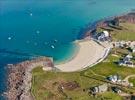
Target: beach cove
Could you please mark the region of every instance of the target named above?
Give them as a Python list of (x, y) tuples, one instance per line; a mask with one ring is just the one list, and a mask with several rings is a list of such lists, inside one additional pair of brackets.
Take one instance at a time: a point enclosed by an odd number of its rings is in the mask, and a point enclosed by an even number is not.
[[(32, 60), (26, 61), (18, 64), (10, 65), (8, 65), (12, 67), (11, 68), (8, 80), (9, 84), (9, 90), (4, 94), (6, 94), (8, 99), (11, 100), (17, 99), (18, 100), (28, 100), (26, 99), (32, 100), (35, 98), (31, 92), (30, 93), (31, 88), (32, 78), (32, 70), (36, 68), (38, 67), (36, 66), (42, 66), (42, 70), (49, 72), (51, 69), (53, 73), (62, 72), (68, 72), (81, 71), (87, 68), (87, 67), (91, 67), (101, 62), (107, 57), (110, 52), (111, 48), (113, 48), (112, 45), (109, 44), (109, 42), (100, 42), (96, 40), (92, 39), (94, 38), (89, 39), (89, 35), (88, 37), (86, 37), (82, 40), (74, 42), (78, 45), (79, 45), (79, 51), (77, 52), (75, 57), (69, 61), (58, 65), (53, 65), (53, 60), (50, 60), (52, 59), (47, 57), (39, 58)], [(119, 16), (116, 17), (123, 22), (125, 22), (133, 24), (135, 23), (135, 13), (133, 12), (123, 15)], [(115, 16), (114, 18), (110, 19), (110, 21), (106, 20), (102, 20), (101, 22), (98, 22), (96, 26), (97, 26), (96, 29), (100, 28), (102, 26), (107, 27), (112, 20), (114, 20)], [(90, 33), (91, 35), (93, 34), (91, 33)], [(49, 70), (48, 68), (49, 66)], [(14, 80), (16, 81), (13, 81)]]
[[(16, 1), (12, 2), (8, 1), (1, 1), (0, 20), (0, 35), (1, 33), (0, 40), (0, 56), (1, 62), (0, 71), (1, 75), (2, 83), (0, 86), (0, 93), (1, 93), (5, 90), (6, 86), (6, 81), (5, 83), (6, 75), (6, 65), (12, 63), (16, 63), (24, 61), (28, 59), (30, 59), (36, 56), (52, 56), (56, 62), (64, 61), (69, 59), (73, 57), (75, 52), (74, 48), (75, 46), (72, 42), (76, 40), (77, 38), (78, 37), (82, 36), (83, 31), (82, 33), (83, 28), (88, 26), (88, 22), (90, 22), (89, 25), (94, 22), (100, 19), (111, 16), (118, 15), (125, 13), (133, 9), (134, 9), (134, 0), (131, 0), (130, 4), (129, 1), (125, 1), (121, 3), (121, 1), (116, 1), (114, 0), (106, 2), (94, 1), (88, 1), (86, 0), (85, 2), (79, 1), (78, 3), (74, 2), (58, 1), (54, 2), (48, 1), (43, 3), (39, 2), (20, 2)], [(103, 7), (105, 2), (112, 5), (113, 7), (116, 6), (115, 9), (111, 10), (112, 7), (110, 6)], [(93, 9), (96, 11), (88, 11), (88, 9)], [(36, 3), (38, 5), (34, 7), (32, 5)], [(78, 33), (80, 33), (80, 29), (81, 30), (81, 34), (79, 34), (81, 36), (78, 36)], [(59, 9), (63, 7), (63, 10)], [(17, 5), (21, 5), (22, 6), (17, 6)], [(49, 6), (44, 6), (47, 5)], [(99, 8), (96, 7), (98, 6)], [(60, 19), (62, 20), (57, 20)], [(71, 22), (73, 23), (68, 23)]]
[(57, 64), (54, 66), (60, 70), (60, 71), (65, 72), (69, 72), (80, 71), (86, 69), (88, 66), (91, 67), (99, 63), (104, 60), (107, 56), (111, 49), (111, 44), (107, 43), (102, 44), (98, 44), (96, 41), (87, 39), (85, 40), (86, 39), (74, 42), (80, 47), (78, 47), (79, 49), (75, 56), (70, 60), (66, 62), (58, 64)]

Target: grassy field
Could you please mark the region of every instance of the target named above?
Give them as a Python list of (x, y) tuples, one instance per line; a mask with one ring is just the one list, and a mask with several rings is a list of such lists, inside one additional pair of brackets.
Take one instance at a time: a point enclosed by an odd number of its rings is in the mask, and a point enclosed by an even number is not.
[[(56, 72), (47, 72), (43, 71), (41, 67), (39, 67), (35, 68), (32, 72), (33, 77), (32, 81), (32, 85), (31, 92), (34, 96), (36, 100), (122, 100), (122, 98), (118, 95), (114, 93), (110, 92), (106, 92), (102, 94), (97, 95), (97, 97), (96, 98), (90, 95), (89, 95), (87, 90), (91, 87), (103, 84), (106, 79), (106, 77), (110, 75), (119, 74), (123, 79), (127, 76), (130, 75), (135, 74), (135, 70), (134, 68), (122, 67), (117, 65), (116, 63), (123, 54), (127, 54), (128, 52), (127, 50), (121, 49), (117, 49), (117, 50), (113, 50), (111, 54), (107, 57), (107, 59), (102, 62), (91, 68), (88, 68), (87, 70), (79, 72), (68, 73)], [(126, 23), (120, 23), (121, 30), (116, 29), (114, 28), (108, 27), (106, 28), (112, 30), (111, 33), (113, 40), (135, 40), (135, 26), (134, 24)], [(62, 82), (72, 82), (75, 81), (79, 84), (79, 87), (75, 89), (71, 90), (64, 89), (61, 93), (58, 88)], [(135, 78), (131, 78), (129, 81), (134, 83), (135, 86)], [(117, 56), (112, 55), (113, 51), (117, 51), (118, 52)], [(104, 30), (102, 29), (98, 29), (98, 31)], [(66, 99), (68, 98), (73, 98), (71, 99)]]
[[(34, 68), (33, 73), (32, 90), (31, 90), (36, 99), (37, 100), (65, 100), (65, 96), (64, 96), (60, 93), (59, 92), (57, 89), (59, 83), (61, 82), (70, 81), (77, 81), (81, 87), (76, 89), (72, 91), (65, 90), (66, 94), (70, 97), (74, 99), (72, 100), (94, 100), (94, 98), (89, 96), (88, 95), (87, 93), (83, 92), (83, 88), (87, 88), (91, 85), (101, 84), (102, 82), (95, 80), (87, 78), (84, 77), (79, 74), (82, 74), (78, 72), (74, 73), (67, 73), (51, 72), (46, 72), (42, 71), (42, 69), (43, 68), (39, 67), (35, 69)], [(57, 83), (58, 83), (58, 84), (54, 84)]]
[(133, 83), (133, 84), (135, 88), (135, 77), (133, 77), (128, 80)]
[[(69, 73), (53, 72), (44, 72), (41, 67), (37, 67), (37, 68), (33, 70), (32, 75), (33, 75), (32, 88), (31, 90), (33, 95), (34, 95), (36, 100), (67, 100), (65, 96), (58, 91), (58, 87), (61, 82), (77, 81), (76, 82), (81, 86), (71, 91), (69, 90), (64, 90), (64, 93), (73, 100), (101, 100), (101, 98), (109, 98), (109, 100), (122, 100), (121, 97), (116, 94), (111, 92), (107, 92), (101, 95), (100, 94), (97, 98), (93, 98), (95, 97), (89, 95), (88, 93), (83, 91), (83, 89), (87, 89), (94, 86), (99, 85), (105, 83), (101, 80), (105, 80), (103, 76), (107, 76), (111, 75), (118, 74), (122, 76), (122, 78), (125, 78), (127, 76), (135, 73), (135, 69), (131, 68), (123, 67), (121, 67), (114, 63), (116, 61), (120, 58), (116, 57), (113, 57), (115, 56), (110, 55), (105, 61), (93, 67), (86, 70), (87, 71)], [(98, 75), (93, 74), (93, 72), (97, 74)]]
[(120, 29), (109, 27), (100, 28), (96, 29), (99, 31), (97, 32), (100, 32), (106, 29), (109, 30), (111, 30), (111, 33), (110, 31), (112, 38), (112, 39), (117, 41), (118, 39), (118, 41), (121, 40), (127, 40), (125, 41), (131, 40), (135, 40), (135, 24), (129, 23), (120, 23), (119, 28), (120, 26)]
[[(107, 59), (103, 62), (102, 62), (99, 64), (91, 68), (90, 71), (92, 69), (94, 72), (99, 74), (105, 76), (116, 74), (118, 74), (123, 78), (125, 78), (127, 76), (135, 73), (135, 69), (126, 67), (119, 66), (115, 63), (119, 60), (119, 57), (111, 56), (109, 56), (108, 59)], [(89, 72), (89, 68), (86, 72), (88, 73)]]

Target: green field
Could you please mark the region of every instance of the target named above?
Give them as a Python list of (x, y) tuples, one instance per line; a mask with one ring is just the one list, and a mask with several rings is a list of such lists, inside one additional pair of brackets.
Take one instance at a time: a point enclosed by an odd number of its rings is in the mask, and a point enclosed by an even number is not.
[(129, 23), (119, 23), (121, 24), (117, 27), (119, 28), (120, 28), (120, 29), (109, 27), (105, 27), (99, 28), (98, 27), (97, 32), (102, 32), (104, 30), (110, 30), (111, 35), (113, 40), (119, 41), (120, 40), (126, 40), (124, 41), (132, 40), (130, 41), (135, 40), (135, 24)]
[(34, 96), (35, 96), (36, 100), (65, 100), (65, 96), (64, 96), (60, 93), (59, 93), (57, 89), (58, 85), (57, 84), (53, 85), (55, 83), (59, 83), (65, 81), (77, 81), (81, 87), (82, 88), (79, 88), (73, 91), (67, 91), (67, 90), (65, 91), (67, 95), (73, 98), (73, 100), (94, 100), (93, 97), (88, 96), (88, 94), (84, 92), (83, 93), (83, 88), (87, 88), (92, 85), (99, 84), (103, 83), (102, 82), (87, 78), (80, 75), (81, 73), (78, 72), (74, 73), (67, 73), (51, 72), (46, 72), (42, 71), (41, 67), (39, 67), (33, 70), (32, 92)]
[[(47, 72), (43, 71), (41, 67), (39, 67), (35, 68), (32, 72), (33, 77), (32, 81), (32, 85), (31, 92), (33, 96), (34, 96), (36, 100), (122, 100), (122, 99), (119, 95), (112, 92), (106, 92), (102, 94), (98, 94), (97, 97), (95, 97), (91, 96), (88, 92), (89, 88), (95, 86), (102, 84), (105, 82), (107, 76), (111, 75), (118, 74), (124, 79), (126, 76), (130, 75), (135, 74), (135, 68), (122, 67), (117, 65), (116, 63), (120, 58), (123, 54), (127, 54), (129, 52), (125, 49), (113, 49), (110, 55), (102, 62), (91, 68), (88, 68), (87, 70), (79, 72), (66, 73), (58, 72)], [(113, 28), (107, 27), (107, 29), (111, 29), (111, 35), (114, 41), (115, 40), (135, 40), (135, 26), (134, 24), (126, 23), (120, 23), (121, 30), (120, 30)], [(59, 91), (58, 89), (59, 85), (63, 82), (72, 82), (75, 81), (79, 84), (79, 87), (73, 90), (71, 90), (63, 89), (63, 92)], [(131, 78), (129, 81), (134, 83), (135, 86), (135, 78)], [(115, 56), (113, 55), (114, 51), (117, 51), (117, 56)], [(135, 89), (131, 90), (127, 89), (129, 93), (130, 91), (135, 92)], [(99, 28), (98, 31), (102, 31), (103, 29)], [(73, 99), (68, 99), (68, 98), (72, 98)]]
[(135, 77), (133, 77), (128, 80), (133, 83), (134, 87), (135, 85)]
[(33, 95), (34, 95), (36, 100), (67, 100), (65, 96), (58, 91), (58, 84), (62, 82), (75, 81), (78, 83), (79, 83), (80, 87), (76, 89), (71, 91), (67, 90), (64, 90), (64, 93), (73, 100), (101, 100), (101, 98), (109, 98), (109, 100), (122, 100), (121, 97), (116, 94), (111, 92), (107, 92), (101, 95), (100, 95), (96, 98), (92, 97), (94, 96), (89, 96), (89, 94), (88, 93), (83, 91), (83, 89), (87, 89), (94, 86), (104, 83), (102, 80), (105, 80), (104, 76), (115, 75), (113, 74), (118, 74), (122, 76), (122, 78), (125, 78), (127, 76), (135, 73), (135, 69), (126, 67), (121, 67), (114, 63), (112, 63), (116, 61), (120, 58), (110, 55), (105, 61), (93, 67), (86, 70), (87, 71), (69, 73), (53, 72), (44, 72), (41, 67), (37, 67), (37, 68), (33, 70), (32, 75), (33, 75), (32, 88), (31, 90)]

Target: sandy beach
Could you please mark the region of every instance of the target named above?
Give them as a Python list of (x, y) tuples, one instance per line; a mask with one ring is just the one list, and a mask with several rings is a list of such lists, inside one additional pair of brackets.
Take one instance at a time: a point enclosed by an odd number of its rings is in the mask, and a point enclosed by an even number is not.
[(106, 54), (107, 46), (105, 47), (101, 45), (100, 45), (96, 42), (92, 40), (84, 40), (82, 41), (77, 42), (78, 46), (79, 44), (79, 50), (76, 55), (73, 59), (67, 62), (60, 64), (54, 66), (63, 72), (71, 72), (81, 70), (88, 67), (88, 66), (92, 66), (93, 65), (104, 58), (105, 54)]

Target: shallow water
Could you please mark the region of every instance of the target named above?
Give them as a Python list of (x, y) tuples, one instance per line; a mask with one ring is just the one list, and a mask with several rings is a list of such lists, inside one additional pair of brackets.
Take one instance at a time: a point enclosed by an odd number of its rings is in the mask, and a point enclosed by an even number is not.
[(5, 91), (6, 84), (5, 86), (6, 69), (4, 66), (8, 63), (15, 63), (22, 60), (30, 58), (33, 56), (38, 56), (42, 55), (51, 56), (54, 58), (55, 62), (65, 61), (66, 60), (70, 57), (72, 57), (73, 51), (75, 52), (75, 48), (76, 46), (72, 42), (77, 39), (80, 31), (90, 23), (92, 23), (100, 19), (116, 15), (119, 15), (127, 12), (133, 9), (135, 9), (135, 0), (79, 0), (72, 0), (74, 1), (60, 0), (25, 0), (21, 1), (17, 0), (0, 0), (0, 76), (1, 81), (0, 88), (0, 92), (1, 94), (4, 89)]

